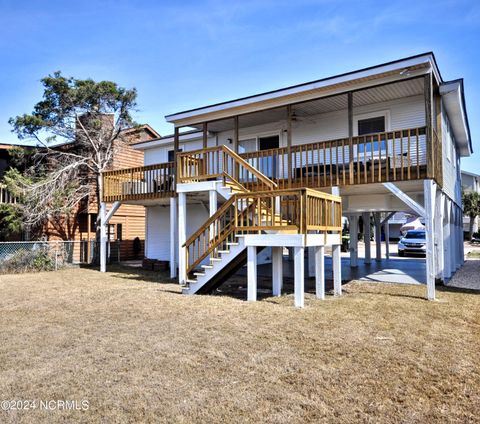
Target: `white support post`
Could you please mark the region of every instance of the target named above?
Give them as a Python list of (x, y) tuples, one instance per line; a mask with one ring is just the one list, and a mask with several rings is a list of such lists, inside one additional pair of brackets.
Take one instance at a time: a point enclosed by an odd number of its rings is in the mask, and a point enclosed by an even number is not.
[(282, 289), (283, 283), (283, 247), (272, 247), (272, 292), (273, 296), (281, 296)]
[(441, 190), (437, 190), (436, 193), (435, 208), (434, 221), (435, 243), (435, 277), (440, 280), (443, 280), (445, 263), (444, 265), (444, 239), (443, 230), (444, 210), (445, 196)]
[(325, 250), (324, 246), (315, 246), (315, 278), (316, 296), (318, 299), (325, 300), (325, 275), (324, 254)]
[(304, 308), (304, 247), (294, 247), (294, 289), (295, 307)]
[(387, 261), (390, 257), (389, 246), (390, 239), (389, 226), (389, 221), (387, 220), (384, 225), (385, 240), (386, 254), (386, 256), (385, 254)]
[(187, 219), (186, 215), (187, 211), (186, 206), (186, 193), (180, 192), (178, 195), (178, 237), (179, 255), (178, 259), (179, 269), (179, 283), (185, 286), (187, 277), (186, 270), (187, 266), (186, 259), (186, 247), (183, 246), (186, 241), (186, 231)]
[(450, 244), (451, 248), (450, 263), (450, 269), (451, 273), (450, 275), (454, 274), (456, 270), (455, 257), (455, 252), (456, 246), (455, 239), (454, 208), (454, 204), (451, 200), (450, 203)]
[(366, 212), (362, 214), (364, 231), (364, 238), (365, 252), (364, 263), (367, 264), (371, 264), (371, 237), (370, 216), (370, 212)]
[(341, 245), (333, 245), (332, 248), (333, 275), (334, 289), (334, 295), (339, 297), (342, 293), (341, 272)]
[[(216, 213), (217, 209), (217, 191), (215, 190), (209, 190), (209, 215), (210, 217)], [(215, 224), (211, 224), (210, 227), (210, 240), (214, 238), (215, 238)]]
[(349, 243), (350, 259), (350, 267), (358, 267), (358, 215), (351, 215), (349, 218), (349, 225), (350, 239)]
[(176, 256), (176, 245), (175, 240), (176, 242), (177, 224), (177, 199), (173, 196), (170, 200), (170, 254), (169, 258), (170, 272), (170, 278), (174, 279), (177, 275)]
[(427, 298), (430, 300), (435, 300), (435, 244), (434, 221), (436, 190), (436, 183), (432, 180), (424, 180), (425, 217), (426, 237), (426, 260), (427, 294)]
[(443, 276), (444, 280), (449, 279), (452, 274), (451, 269), (451, 257), (452, 253), (451, 248), (450, 219), (451, 221), (450, 205), (450, 201), (447, 197), (445, 200), (445, 223), (443, 233), (444, 241), (443, 246), (444, 244), (444, 269)]
[(100, 204), (100, 272), (106, 272), (107, 252), (107, 227), (108, 223), (106, 221), (106, 205), (103, 201)]
[(257, 246), (248, 246), (247, 249), (247, 301), (257, 301)]
[(380, 213), (375, 211), (374, 215), (375, 229), (375, 234), (376, 254), (376, 261), (381, 261), (381, 224)]
[(112, 208), (107, 213), (106, 208), (106, 203), (101, 201), (100, 206), (100, 272), (106, 272), (107, 252), (107, 246), (108, 238), (107, 233), (108, 223), (118, 209), (121, 205), (121, 203), (117, 201), (112, 204)]

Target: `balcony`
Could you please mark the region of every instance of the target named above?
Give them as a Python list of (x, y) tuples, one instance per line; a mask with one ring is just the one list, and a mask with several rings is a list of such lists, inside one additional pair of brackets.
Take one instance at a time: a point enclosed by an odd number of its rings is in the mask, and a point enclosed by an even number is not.
[(175, 194), (175, 169), (174, 162), (170, 162), (160, 164), (103, 172), (103, 178), (104, 192), (103, 201), (107, 202), (120, 201), (142, 201), (148, 199), (159, 199), (173, 197)]
[[(268, 188), (268, 182), (273, 183), (276, 189), (303, 188), (326, 188), (334, 186), (347, 186), (363, 184), (417, 180), (428, 178), (434, 178), (441, 182), (441, 153), (438, 154), (439, 144), (435, 131), (431, 143), (427, 142), (427, 127), (419, 127), (333, 140), (321, 141), (287, 147), (237, 154), (224, 145), (191, 151), (177, 153), (178, 173), (178, 181), (182, 183), (227, 178), (249, 191), (261, 191)], [(175, 196), (175, 165), (172, 161), (168, 163), (114, 171), (104, 172), (105, 202), (155, 199)], [(243, 167), (238, 164), (243, 161)]]

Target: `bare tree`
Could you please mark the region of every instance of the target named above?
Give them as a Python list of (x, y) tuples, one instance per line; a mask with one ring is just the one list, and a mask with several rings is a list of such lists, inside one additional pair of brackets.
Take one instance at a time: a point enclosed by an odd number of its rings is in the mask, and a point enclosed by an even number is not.
[(34, 140), (38, 146), (32, 165), (23, 174), (13, 169), (5, 178), (7, 185), (21, 200), (19, 206), (24, 225), (31, 227), (44, 223), (49, 219), (68, 216), (77, 209), (82, 200), (93, 196), (98, 210), (103, 194), (103, 187), (101, 173), (110, 167), (116, 151), (127, 141), (123, 131), (135, 125), (131, 115), (136, 106), (136, 90), (121, 88), (116, 83), (108, 81), (96, 82), (90, 79), (82, 80), (64, 77), (59, 71), (42, 79), (44, 90), (43, 99), (35, 105), (32, 113), (9, 119), (14, 131), (21, 140)]

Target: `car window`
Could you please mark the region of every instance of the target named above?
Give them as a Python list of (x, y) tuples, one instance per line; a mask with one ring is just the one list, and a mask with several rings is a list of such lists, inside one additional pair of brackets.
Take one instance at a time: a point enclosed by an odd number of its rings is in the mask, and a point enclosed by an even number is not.
[(423, 231), (408, 231), (404, 238), (409, 239), (425, 239), (425, 232)]

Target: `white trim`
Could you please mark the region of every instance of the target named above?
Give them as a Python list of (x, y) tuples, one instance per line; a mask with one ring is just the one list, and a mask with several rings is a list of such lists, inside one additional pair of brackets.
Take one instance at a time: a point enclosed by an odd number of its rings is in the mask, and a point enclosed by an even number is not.
[(385, 110), (381, 110), (367, 113), (359, 114), (353, 114), (353, 135), (358, 137), (358, 121), (361, 120), (374, 118), (381, 117), (385, 117), (385, 131), (391, 131), (391, 112), (389, 108)]

